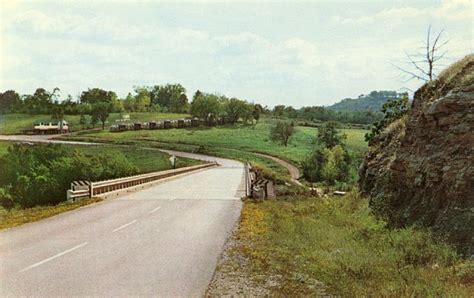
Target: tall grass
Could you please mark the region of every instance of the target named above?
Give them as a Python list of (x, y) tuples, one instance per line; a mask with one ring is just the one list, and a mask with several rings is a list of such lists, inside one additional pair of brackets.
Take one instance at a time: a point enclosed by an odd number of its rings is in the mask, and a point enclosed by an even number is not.
[[(258, 203), (246, 202), (243, 212), (238, 236), (245, 244), (240, 249), (251, 261), (253, 273), (257, 280), (265, 278), (269, 275), (276, 277), (279, 281), (272, 290), (274, 294), (293, 295), (309, 295), (318, 293), (323, 289), (327, 294), (349, 296), (467, 296), (474, 290), (472, 282), (472, 263), (463, 265), (452, 248), (433, 239), (429, 232), (412, 228), (393, 230), (386, 229), (384, 222), (371, 215), (366, 200), (352, 194), (343, 198), (334, 198), (320, 199), (304, 197)], [(465, 272), (459, 274), (461, 266)]]

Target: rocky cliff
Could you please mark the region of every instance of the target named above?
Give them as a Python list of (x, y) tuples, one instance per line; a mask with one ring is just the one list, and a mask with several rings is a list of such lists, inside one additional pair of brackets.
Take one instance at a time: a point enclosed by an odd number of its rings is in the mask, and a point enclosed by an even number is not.
[(392, 226), (398, 227), (412, 225), (431, 228), (435, 234), (454, 243), (463, 254), (471, 257), (474, 253), (474, 97), (474, 55), (470, 55), (443, 71), (437, 80), (428, 83), (415, 92), (412, 108), (409, 114), (388, 126), (382, 133), (371, 142), (369, 151), (361, 168), (359, 184), (361, 191), (369, 196), (373, 210), (387, 219)]

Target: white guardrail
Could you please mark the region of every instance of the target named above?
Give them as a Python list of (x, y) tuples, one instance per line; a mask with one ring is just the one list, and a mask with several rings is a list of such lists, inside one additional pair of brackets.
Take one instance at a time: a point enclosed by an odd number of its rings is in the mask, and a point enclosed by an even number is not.
[(83, 181), (74, 181), (71, 185), (71, 189), (67, 191), (67, 201), (74, 201), (80, 198), (89, 197), (89, 198), (102, 195), (119, 190), (130, 188), (152, 182), (169, 177), (193, 171), (216, 166), (218, 163), (207, 163), (200, 165), (192, 166), (175, 169), (156, 172), (132, 176), (95, 182)]

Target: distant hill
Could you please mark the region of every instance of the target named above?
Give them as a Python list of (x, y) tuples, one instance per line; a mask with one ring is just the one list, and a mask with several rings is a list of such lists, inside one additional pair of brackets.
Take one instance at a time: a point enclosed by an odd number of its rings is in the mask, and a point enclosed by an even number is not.
[(361, 95), (357, 98), (346, 98), (337, 103), (336, 103), (328, 108), (339, 111), (371, 111), (376, 112), (380, 110), (385, 102), (389, 99), (396, 98), (400, 98), (407, 93), (399, 93), (395, 91), (373, 91), (366, 95)]

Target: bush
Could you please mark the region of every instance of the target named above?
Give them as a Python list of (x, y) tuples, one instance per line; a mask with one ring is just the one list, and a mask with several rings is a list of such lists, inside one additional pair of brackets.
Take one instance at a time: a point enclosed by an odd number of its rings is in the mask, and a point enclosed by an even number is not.
[(1, 188), (0, 186), (0, 206), (4, 207), (6, 209), (10, 209), (14, 206), (14, 202), (11, 196), (6, 188)]
[(306, 179), (311, 182), (316, 182), (323, 181), (330, 185), (333, 185), (338, 182), (345, 182), (349, 180), (349, 177), (351, 160), (350, 156), (346, 149), (339, 145), (337, 145), (332, 148), (328, 148), (322, 149), (318, 148), (307, 160), (303, 162), (303, 174)]
[(381, 111), (383, 114), (383, 118), (379, 121), (375, 122), (372, 127), (370, 133), (365, 134), (365, 139), (368, 143), (375, 137), (379, 135), (388, 125), (396, 120), (401, 118), (409, 112), (410, 108), (409, 104), (408, 97), (404, 97), (399, 99), (391, 99), (386, 102), (383, 106)]
[[(5, 189), (0, 194), (1, 204), (10, 208), (16, 205), (25, 208), (41, 205), (47, 205), (56, 204), (65, 200), (65, 194), (73, 180), (86, 180), (93, 181), (114, 178), (135, 174), (139, 171), (132, 165), (122, 153), (118, 152), (110, 153), (106, 152), (94, 155), (87, 155), (78, 150), (70, 151), (65, 150), (61, 145), (39, 145), (33, 146), (16, 144), (9, 147), (7, 154), (0, 159), (0, 163), (5, 167), (0, 179), (0, 189)], [(9, 191), (4, 191), (7, 186)]]

